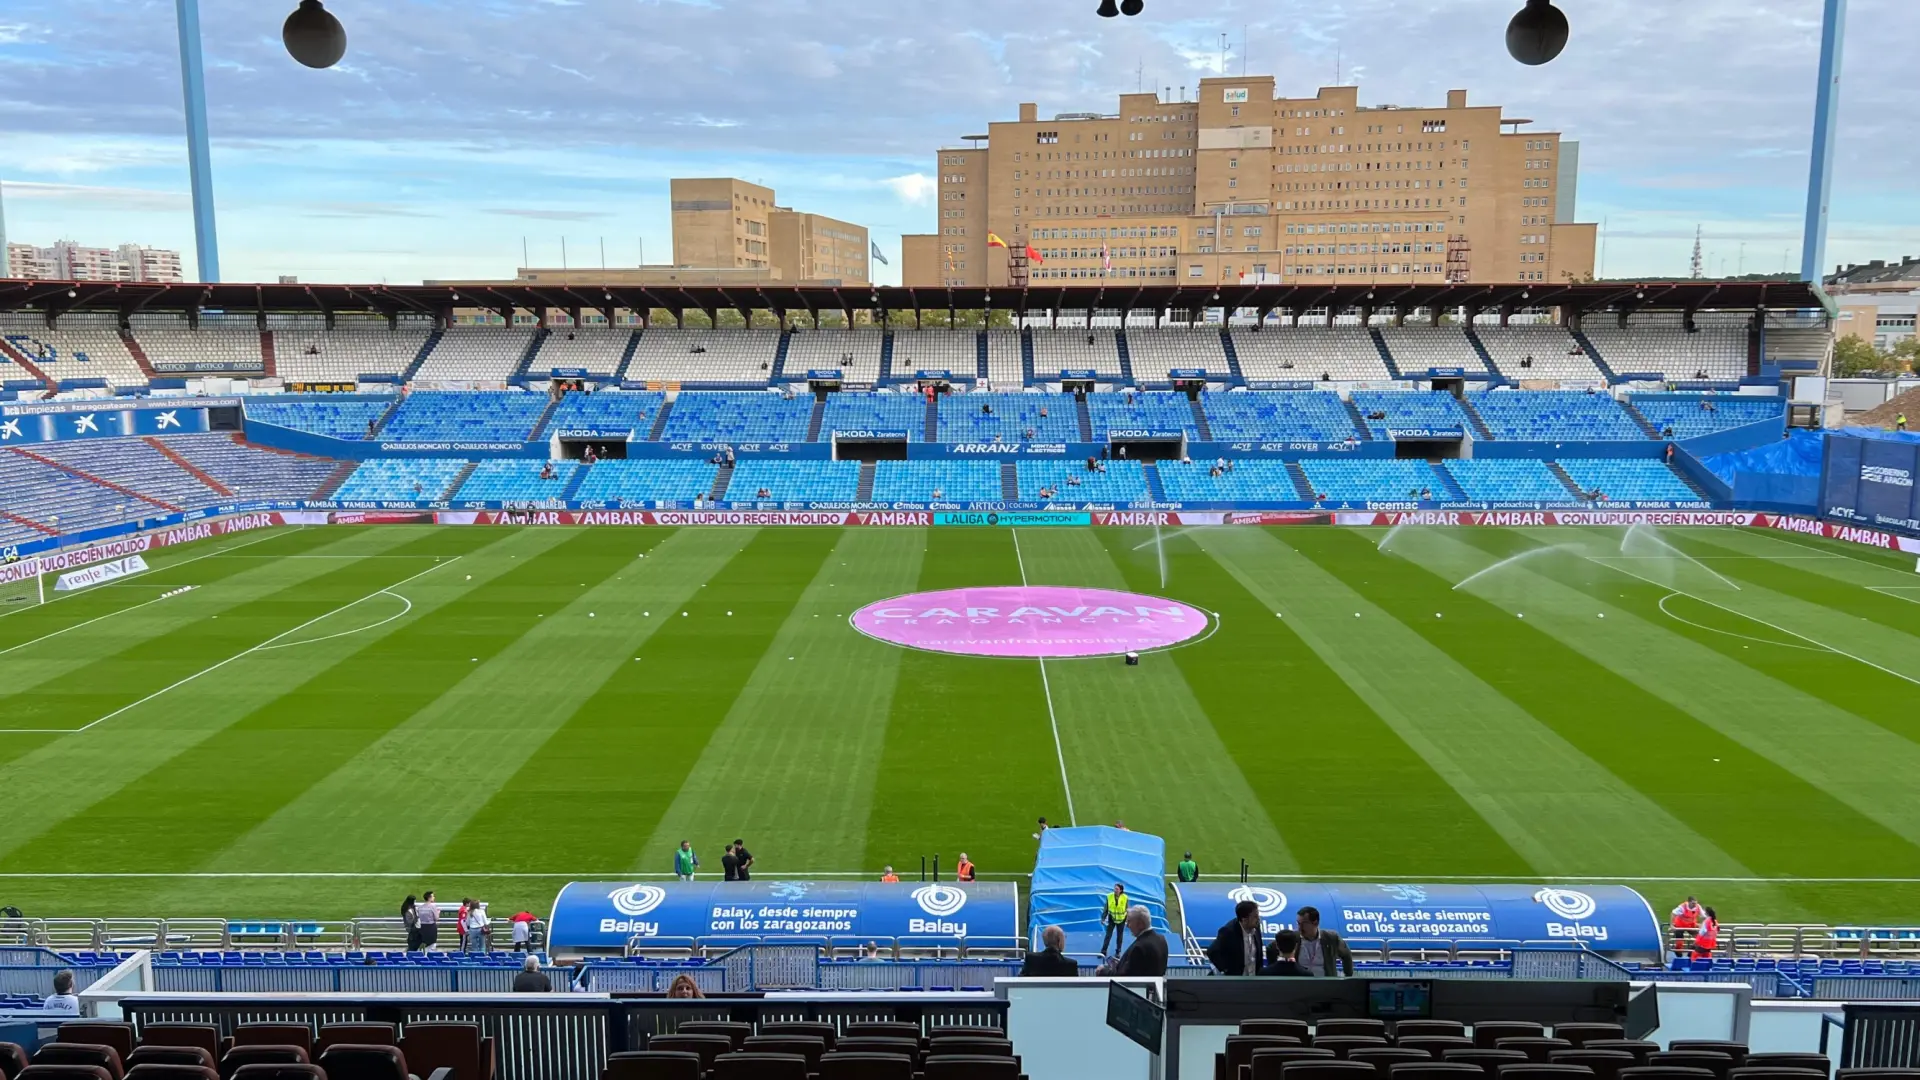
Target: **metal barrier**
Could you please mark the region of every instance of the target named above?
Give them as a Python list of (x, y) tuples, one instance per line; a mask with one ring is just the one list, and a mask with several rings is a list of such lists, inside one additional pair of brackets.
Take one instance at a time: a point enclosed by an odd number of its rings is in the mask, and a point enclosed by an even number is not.
[[(156, 964), (153, 969), (154, 987), (159, 992), (285, 994), (292, 993), (436, 993), (509, 993), (520, 969), (503, 967), (409, 966), (384, 965), (272, 966), (185, 966)], [(559, 993), (570, 984), (565, 969), (546, 968)]]
[(1717, 955), (1728, 956), (1857, 959), (1920, 959), (1920, 927), (1852, 927), (1821, 924), (1721, 924), (1723, 944)]
[(1835, 976), (1817, 975), (1812, 977), (1812, 996), (1817, 999), (1840, 1000), (1910, 1001), (1920, 999), (1920, 977), (1852, 976)]
[[(71, 918), (0, 920), (0, 948), (36, 947), (71, 951), (156, 950), (357, 951), (375, 949), (403, 950), (408, 940), (404, 924), (397, 916), (348, 920), (102, 919)], [(529, 926), (533, 951), (545, 951), (547, 923), (537, 920)], [(494, 946), (504, 948), (509, 940), (495, 939)]]

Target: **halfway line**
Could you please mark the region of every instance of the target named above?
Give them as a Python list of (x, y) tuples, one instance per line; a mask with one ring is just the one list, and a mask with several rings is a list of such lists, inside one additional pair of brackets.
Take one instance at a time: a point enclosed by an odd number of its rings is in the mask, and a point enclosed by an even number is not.
[[(1049, 715), (1050, 724), (1069, 814), (1069, 824), (1077, 826), (1077, 822), (1054, 703), (1051, 694), (1049, 678), (1044, 656), (1039, 663)], [(1016, 528), (1011, 533), (1023, 586), (1027, 588), (1028, 582)]]

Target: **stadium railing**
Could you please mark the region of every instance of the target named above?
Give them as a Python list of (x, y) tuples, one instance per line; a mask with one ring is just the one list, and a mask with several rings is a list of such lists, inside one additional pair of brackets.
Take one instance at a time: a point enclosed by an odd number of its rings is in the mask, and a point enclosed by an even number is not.
[(1727, 942), (1719, 955), (1731, 956), (1884, 959), (1920, 959), (1920, 926), (1889, 927), (1841, 926), (1821, 924), (1722, 924), (1722, 937)]
[[(408, 934), (398, 916), (335, 920), (285, 919), (232, 920), (204, 918), (188, 919), (99, 919), (69, 918), (0, 919), (0, 949), (12, 946), (67, 950), (143, 949), (160, 950), (227, 949), (243, 948), (276, 951), (351, 951), (404, 948)], [(536, 920), (530, 927), (530, 946), (537, 951), (545, 949), (547, 923)], [(495, 920), (494, 948), (502, 951), (509, 943), (509, 930), (505, 921)], [(451, 922), (443, 924), (443, 940), (453, 937)]]

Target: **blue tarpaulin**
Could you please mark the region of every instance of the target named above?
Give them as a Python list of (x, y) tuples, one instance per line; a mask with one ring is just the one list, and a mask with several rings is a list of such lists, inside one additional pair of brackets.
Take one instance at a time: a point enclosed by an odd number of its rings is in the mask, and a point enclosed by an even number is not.
[(1108, 827), (1051, 828), (1043, 834), (1032, 878), (1031, 921), (1035, 941), (1042, 926), (1059, 925), (1069, 934), (1069, 952), (1093, 952), (1099, 947), (1098, 939), (1088, 942), (1082, 935), (1100, 936), (1103, 904), (1115, 883), (1124, 884), (1130, 903), (1147, 906), (1157, 927), (1166, 930), (1165, 842), (1160, 837)]
[(1787, 439), (1746, 450), (1708, 456), (1701, 463), (1733, 488), (1735, 504), (1741, 507), (1797, 511), (1811, 513), (1816, 511), (1824, 450), (1824, 432), (1793, 430)]

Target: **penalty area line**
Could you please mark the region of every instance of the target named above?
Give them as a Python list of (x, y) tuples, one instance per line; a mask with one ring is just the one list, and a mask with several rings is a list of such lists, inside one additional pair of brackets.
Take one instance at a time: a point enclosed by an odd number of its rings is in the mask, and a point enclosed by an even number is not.
[[(257, 544), (284, 534), (271, 530), (267, 535), (239, 544), (204, 553), (159, 567), (151, 567), (147, 573), (151, 575), (166, 572), (205, 559), (225, 555), (230, 552)], [(143, 580), (127, 580), (100, 585), (96, 589), (71, 592), (40, 604), (0, 614), (0, 619), (41, 609), (52, 604), (91, 592), (142, 584)], [(295, 526), (294, 530), (303, 530), (306, 526)]]

